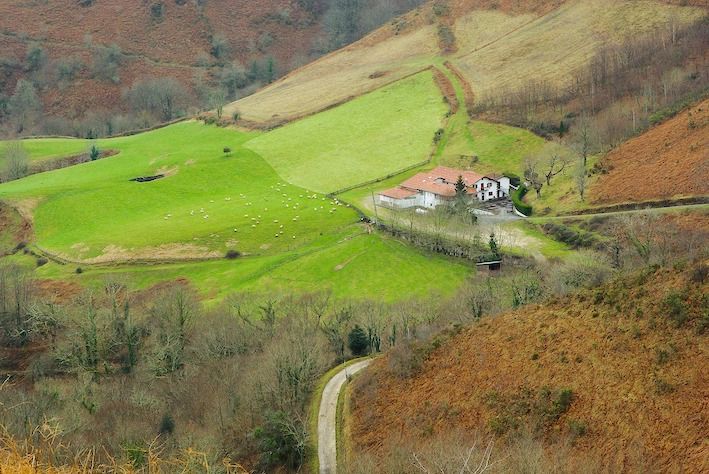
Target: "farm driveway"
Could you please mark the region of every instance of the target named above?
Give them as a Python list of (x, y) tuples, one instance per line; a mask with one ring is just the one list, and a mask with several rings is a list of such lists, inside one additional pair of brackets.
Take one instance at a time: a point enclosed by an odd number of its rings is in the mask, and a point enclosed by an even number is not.
[(318, 446), (319, 470), (320, 474), (335, 474), (337, 469), (337, 442), (336, 438), (337, 432), (337, 404), (340, 391), (349, 377), (369, 365), (372, 360), (368, 359), (348, 366), (331, 378), (324, 388), (320, 405), (318, 420)]

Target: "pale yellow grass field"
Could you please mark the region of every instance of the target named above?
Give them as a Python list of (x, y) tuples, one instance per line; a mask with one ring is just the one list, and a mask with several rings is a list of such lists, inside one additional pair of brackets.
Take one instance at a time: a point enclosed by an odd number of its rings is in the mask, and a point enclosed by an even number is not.
[[(696, 7), (680, 7), (647, 0), (574, 0), (541, 17), (531, 14), (512, 15), (496, 10), (476, 10), (459, 17), (454, 27), (459, 52), (448, 58), (460, 68), (478, 97), (497, 91), (513, 89), (531, 79), (544, 80), (562, 84), (572, 79), (574, 73), (584, 66), (602, 45), (621, 41), (624, 37), (667, 27), (672, 20), (678, 25), (700, 18), (707, 10)], [(396, 36), (388, 24), (360, 41), (326, 56), (289, 74), (280, 80), (251, 95), (225, 107), (225, 112), (229, 117), (237, 110), (247, 122), (265, 125), (274, 125), (312, 114), (388, 84), (443, 60), (438, 49), (437, 25), (420, 17), (420, 25)]]
[(454, 29), (460, 55), (466, 55), (472, 52), (490, 45), (536, 19), (537, 15), (531, 14), (511, 15), (498, 11), (483, 11), (470, 12), (456, 21)]
[(383, 42), (372, 44), (366, 39), (322, 58), (297, 70), (265, 88), (225, 107), (225, 115), (230, 116), (237, 110), (245, 120), (261, 123), (275, 123), (311, 114), (354, 97), (358, 96), (426, 68), (437, 53), (436, 33), (433, 26), (427, 25), (409, 33), (391, 37)]
[[(652, 1), (583, 0), (572, 2), (505, 35), (481, 48), (462, 49), (454, 61), (470, 81), (478, 98), (498, 90), (513, 89), (531, 79), (544, 80), (562, 84), (572, 79), (573, 72), (578, 70), (587, 63), (599, 47), (610, 42), (619, 42), (625, 37), (666, 27), (671, 20), (682, 24), (701, 17), (705, 11), (699, 8), (670, 6)], [(484, 17), (488, 21), (463, 19), (459, 21), (458, 34), (462, 37), (466, 36), (463, 25), (471, 24), (474, 31), (487, 26), (500, 32), (521, 21), (520, 17), (512, 19), (501, 14)], [(484, 35), (470, 43), (482, 42), (488, 38)], [(477, 34), (472, 31), (471, 37), (476, 38)]]

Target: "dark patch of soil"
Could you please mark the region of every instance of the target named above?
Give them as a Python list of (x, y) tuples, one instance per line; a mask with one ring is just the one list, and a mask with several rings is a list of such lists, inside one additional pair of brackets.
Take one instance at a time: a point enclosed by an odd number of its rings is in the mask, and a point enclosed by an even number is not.
[[(34, 164), (30, 169), (29, 174), (34, 174), (59, 169), (91, 161), (89, 154), (85, 153), (83, 154), (75, 155), (46, 161)], [(98, 159), (102, 159), (108, 157), (118, 154), (119, 150), (105, 150), (100, 152)]]
[(157, 283), (143, 290), (132, 292), (131, 297), (132, 304), (139, 305), (145, 304), (154, 301), (158, 295), (175, 288), (182, 287), (188, 290), (191, 286), (190, 282), (187, 278), (179, 277), (174, 280), (165, 281)]
[(459, 103), (456, 95), (454, 86), (447, 76), (437, 68), (432, 68), (434, 79), (441, 92), (449, 105), (451, 114), (455, 114), (459, 108)]
[(57, 303), (64, 303), (69, 301), (76, 296), (82, 291), (82, 287), (78, 283), (74, 282), (58, 280), (35, 280), (34, 293), (42, 299), (50, 299)]
[(163, 174), (157, 174), (157, 175), (138, 177), (130, 179), (130, 181), (139, 182), (141, 183), (146, 182), (150, 182), (165, 177), (165, 175)]
[(7, 204), (0, 201), (0, 234), (8, 235), (12, 236), (9, 246), (3, 244), (0, 248), (0, 256), (12, 254), (19, 249), (18, 243), (31, 241), (32, 235), (32, 227), (31, 223), (22, 217), (17, 211)]

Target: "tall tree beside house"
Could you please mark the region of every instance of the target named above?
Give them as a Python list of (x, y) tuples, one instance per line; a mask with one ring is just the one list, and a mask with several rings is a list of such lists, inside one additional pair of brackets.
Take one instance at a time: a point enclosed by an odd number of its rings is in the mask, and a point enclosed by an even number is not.
[(455, 192), (456, 198), (460, 198), (465, 197), (467, 190), (465, 183), (461, 175), (460, 174), (455, 184)]

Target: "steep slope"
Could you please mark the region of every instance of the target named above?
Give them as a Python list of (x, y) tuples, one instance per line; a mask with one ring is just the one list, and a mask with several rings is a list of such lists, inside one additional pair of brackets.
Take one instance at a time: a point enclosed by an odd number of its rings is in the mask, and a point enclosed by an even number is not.
[(666, 27), (669, 21), (682, 24), (701, 17), (706, 12), (703, 8), (674, 6), (656, 1), (571, 0), (566, 2), (434, 2), (424, 5), (357, 42), (293, 72), (287, 76), (252, 95), (227, 106), (228, 111), (238, 111), (246, 122), (261, 126), (272, 126), (331, 106), (442, 61), (442, 50), (454, 65), (459, 67), (477, 96), (502, 88), (511, 88), (535, 79), (560, 84), (571, 79), (572, 73), (589, 61), (595, 51), (604, 44), (620, 42), (625, 38)]
[[(224, 38), (229, 50), (227, 60), (237, 60), (248, 66), (251, 60), (272, 56), (279, 70), (288, 70), (307, 58), (314, 39), (321, 31), (321, 25), (300, 7), (300, 3), (287, 0), (196, 2), (189, 1), (135, 3), (127, 0), (83, 2), (60, 0), (40, 3), (28, 0), (14, 0), (0, 3), (0, 57), (8, 61), (24, 61), (29, 47), (40, 46), (46, 51), (49, 62), (77, 56), (88, 66), (91, 62), (91, 52), (86, 43), (101, 45), (117, 44), (125, 56), (119, 70), (120, 84), (93, 79), (86, 65), (79, 73), (80, 80), (61, 88), (44, 73), (46, 83), (42, 96), (48, 113), (75, 116), (91, 109), (111, 109), (120, 104), (122, 91), (137, 78), (173, 76), (189, 87), (199, 71), (206, 71), (205, 64), (215, 59), (210, 56), (214, 37)], [(18, 77), (27, 77), (24, 64), (11, 68), (12, 73), (2, 92), (10, 94)]]
[[(572, 459), (598, 462), (596, 468), (566, 466), (567, 472), (591, 472), (647, 469), (662, 472), (706, 472), (709, 386), (705, 369), (709, 348), (705, 327), (709, 319), (708, 280), (697, 272), (661, 269), (622, 279), (571, 298), (526, 308), (492, 318), (486, 318), (447, 340), (416, 346), (408, 352), (401, 347), (374, 363), (354, 385), (352, 434), (355, 450), (377, 456), (387, 456), (400, 439), (430, 442), (431, 438), (451, 432), (482, 433), (485, 439), (510, 436), (528, 426), (550, 445), (570, 436), (574, 440), (571, 449)], [(413, 368), (413, 375), (407, 375), (401, 367)], [(423, 360), (416, 370), (417, 359)]]
[(674, 117), (616, 148), (603, 158), (603, 168), (608, 170), (607, 174), (602, 174), (591, 188), (590, 193), (593, 202), (601, 204), (662, 199), (682, 196), (709, 195), (709, 100), (705, 100)]

